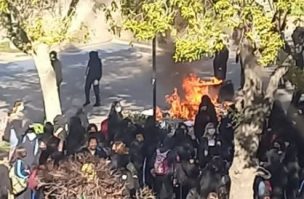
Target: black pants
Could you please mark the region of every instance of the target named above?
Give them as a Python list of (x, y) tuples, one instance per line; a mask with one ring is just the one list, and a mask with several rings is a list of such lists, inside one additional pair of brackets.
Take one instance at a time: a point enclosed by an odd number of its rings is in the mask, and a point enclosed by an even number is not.
[(90, 91), (93, 84), (93, 88), (96, 99), (96, 103), (100, 103), (99, 88), (99, 84), (95, 85), (94, 86), (94, 82), (96, 79), (87, 78), (85, 84), (85, 92), (86, 102), (90, 102)]
[(61, 87), (60, 89), (61, 84), (57, 84), (57, 89), (60, 103), (61, 105)]
[(226, 77), (227, 69), (227, 65), (225, 64), (221, 65), (223, 66), (218, 66), (214, 65), (213, 68), (214, 66), (214, 76), (218, 79), (225, 81)]

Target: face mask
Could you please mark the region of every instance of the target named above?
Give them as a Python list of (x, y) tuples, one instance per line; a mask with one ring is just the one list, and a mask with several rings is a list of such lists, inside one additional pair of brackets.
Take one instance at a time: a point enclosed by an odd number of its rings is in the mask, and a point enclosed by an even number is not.
[(207, 110), (207, 106), (202, 106), (200, 110), (202, 111), (206, 111)]
[(210, 135), (214, 135), (215, 133), (215, 129), (209, 129), (208, 132)]
[(122, 111), (122, 108), (121, 107), (116, 107), (115, 109), (117, 113), (118, 111), (118, 113)]

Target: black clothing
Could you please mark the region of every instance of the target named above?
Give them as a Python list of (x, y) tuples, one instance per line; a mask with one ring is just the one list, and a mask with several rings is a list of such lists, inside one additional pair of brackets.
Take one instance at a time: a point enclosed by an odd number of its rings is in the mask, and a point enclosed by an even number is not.
[(96, 85), (94, 85), (94, 81), (96, 80), (92, 79), (87, 78), (86, 81), (85, 85), (85, 89), (86, 103), (89, 104), (90, 102), (90, 91), (93, 84), (93, 88), (96, 100), (96, 104), (99, 104), (100, 102), (100, 94), (99, 83)]
[[(85, 105), (89, 104), (90, 102), (90, 90), (93, 84), (93, 87), (96, 99), (96, 105), (99, 105), (100, 101), (99, 92), (99, 82), (102, 76), (102, 64), (101, 60), (98, 56), (98, 52), (94, 51), (93, 51), (89, 53), (90, 59), (88, 63), (88, 71), (85, 84), (85, 91), (86, 101)], [(98, 84), (94, 84), (95, 81), (98, 81)]]
[[(95, 152), (94, 156), (100, 158), (107, 158), (107, 154), (106, 153), (103, 149), (99, 148), (97, 148)], [(91, 154), (88, 148), (85, 148), (81, 150), (81, 153), (86, 154), (84, 155)]]
[(214, 75), (217, 79), (224, 80), (226, 79), (227, 67), (227, 63), (229, 56), (229, 51), (225, 46), (225, 48), (215, 54), (215, 57), (213, 61)]
[(98, 52), (94, 51), (93, 51), (89, 53), (90, 58), (88, 64), (88, 71), (87, 78), (89, 79), (100, 80), (102, 76), (102, 64), (101, 60), (98, 56)]
[(69, 129), (69, 133), (66, 140), (66, 147), (67, 153), (68, 155), (72, 154), (76, 152), (80, 149), (80, 147), (84, 145), (85, 137), (85, 130), (83, 126), (81, 125), (81, 121), (79, 117), (78, 117), (75, 116), (70, 119)]
[[(206, 95), (205, 94), (202, 98), (201, 103), (200, 103), (198, 112), (195, 118), (194, 127), (194, 131), (196, 138), (199, 138), (204, 135), (205, 128), (208, 123), (213, 123), (216, 127), (218, 122), (215, 108), (213, 103), (212, 103), (210, 98)], [(206, 110), (201, 110), (203, 106), (206, 106)]]

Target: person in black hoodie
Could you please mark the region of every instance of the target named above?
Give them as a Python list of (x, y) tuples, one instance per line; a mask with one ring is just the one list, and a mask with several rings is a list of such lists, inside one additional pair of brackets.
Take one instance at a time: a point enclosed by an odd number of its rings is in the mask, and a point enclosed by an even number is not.
[(209, 123), (213, 123), (215, 127), (216, 126), (217, 126), (218, 121), (215, 108), (214, 105), (209, 97), (210, 96), (204, 95), (201, 100), (201, 103), (200, 103), (198, 112), (195, 118), (194, 127), (194, 131), (196, 138), (199, 138), (203, 136), (205, 129), (206, 125)]
[(223, 49), (215, 54), (215, 57), (213, 61), (214, 75), (217, 79), (224, 80), (226, 79), (227, 66), (227, 62), (229, 57), (229, 51), (226, 46)]
[(61, 62), (58, 58), (57, 53), (56, 51), (51, 51), (50, 54), (50, 58), (52, 66), (56, 76), (56, 82), (58, 91), (59, 99), (61, 95), (60, 94), (60, 88), (63, 80), (62, 73), (62, 67)]
[(108, 140), (109, 143), (113, 142), (115, 137), (118, 135), (121, 130), (123, 119), (122, 111), (122, 107), (119, 101), (114, 101), (111, 105), (110, 112), (108, 116), (109, 123), (108, 124), (109, 131)]
[(70, 155), (76, 153), (80, 148), (82, 146), (85, 144), (85, 130), (83, 126), (81, 125), (81, 121), (79, 117), (75, 116), (70, 119), (69, 128), (69, 133), (66, 140), (66, 146), (67, 154)]
[(100, 102), (99, 89), (100, 80), (102, 76), (102, 64), (101, 60), (98, 56), (98, 52), (96, 51), (91, 51), (89, 54), (90, 59), (89, 60), (86, 72), (85, 92), (86, 101), (84, 104), (84, 106), (86, 106), (90, 104), (90, 90), (93, 84), (93, 87), (96, 99), (96, 102), (94, 106), (100, 106)]

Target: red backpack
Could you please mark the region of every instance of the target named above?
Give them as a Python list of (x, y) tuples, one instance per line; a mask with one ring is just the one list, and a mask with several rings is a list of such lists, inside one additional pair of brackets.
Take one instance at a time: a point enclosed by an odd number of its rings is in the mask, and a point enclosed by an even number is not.
[(161, 176), (166, 175), (168, 174), (170, 169), (168, 163), (167, 156), (169, 152), (169, 150), (162, 153), (161, 153), (159, 149), (157, 149), (156, 153), (156, 157), (154, 165), (154, 168), (155, 174)]
[(101, 122), (101, 129), (100, 127), (101, 131), (102, 135), (103, 134), (106, 139), (108, 139), (108, 133), (109, 135), (108, 130), (108, 121), (109, 123), (108, 118), (104, 120)]
[(31, 171), (31, 173), (28, 179), (28, 188), (32, 189), (30, 190), (35, 190), (39, 183), (38, 184), (38, 179), (37, 174), (38, 170), (37, 169), (33, 169), (35, 170)]

